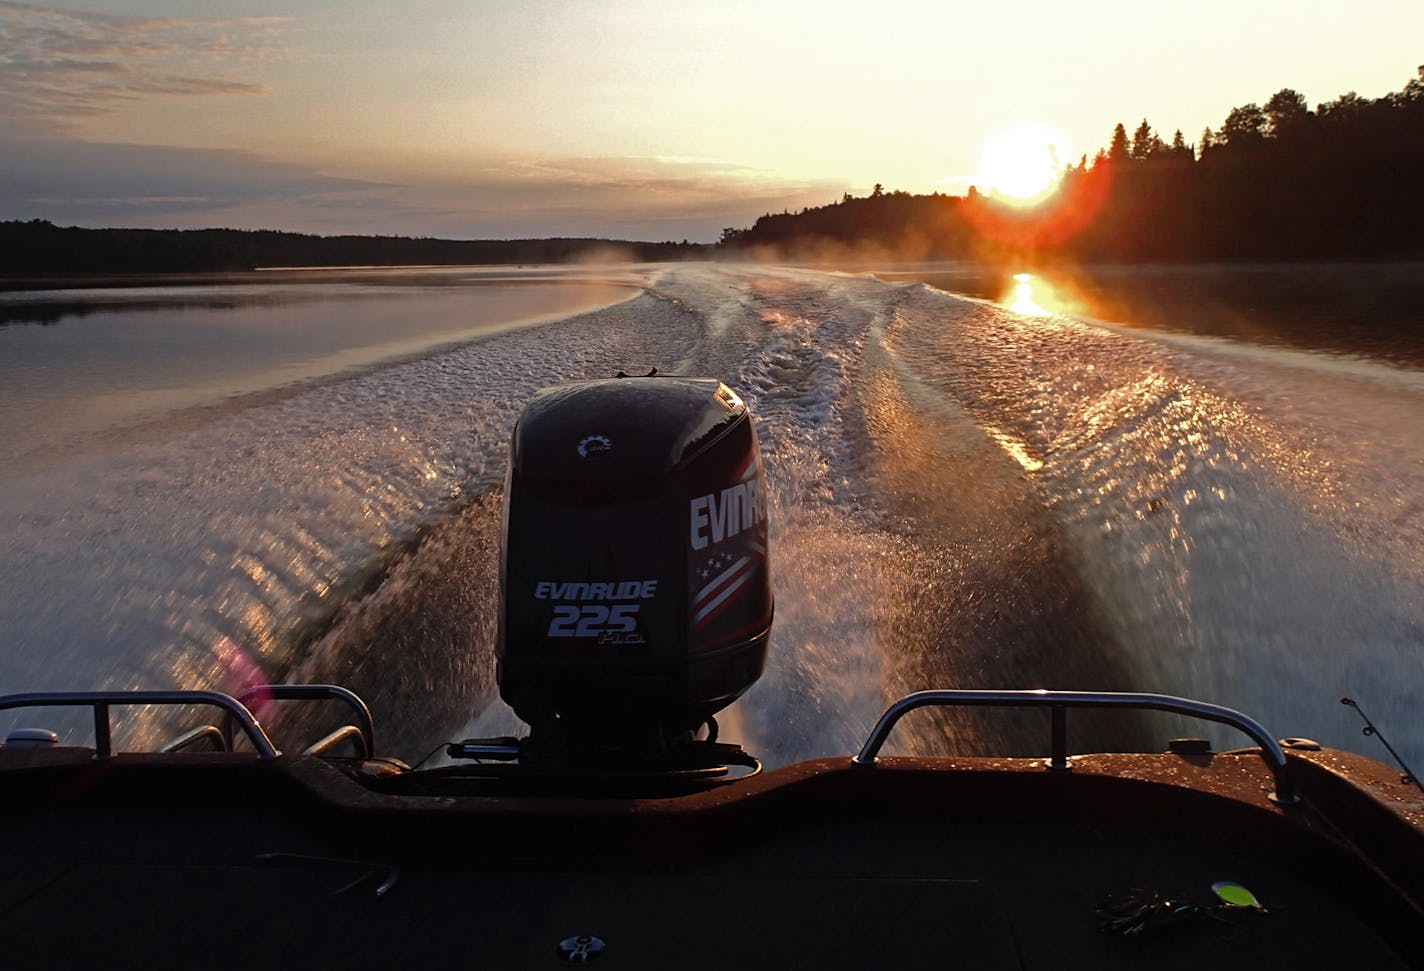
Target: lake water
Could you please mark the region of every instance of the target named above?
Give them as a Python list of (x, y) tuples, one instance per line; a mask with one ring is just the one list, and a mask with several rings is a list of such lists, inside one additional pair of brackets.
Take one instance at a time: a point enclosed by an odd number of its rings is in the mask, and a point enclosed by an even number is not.
[(144, 426), (197, 407), (221, 405), (239, 396), (278, 392), (494, 332), (567, 316), (637, 296), (643, 278), (622, 270), (460, 268), (422, 270), (376, 270), (249, 274), (244, 282), (0, 293), (0, 463), (12, 470), (52, 461), (115, 435), (141, 434)]
[(1424, 264), (1245, 265), (1119, 266), (988, 268), (967, 264), (929, 263), (865, 268), (888, 281), (918, 280), (947, 291), (995, 301), (1033, 313), (1058, 313), (1138, 327), (1154, 328), (1275, 346), (1290, 347), (1370, 357), (1416, 367), (1424, 366)]
[[(639, 370), (718, 376), (745, 396), (758, 424), (767, 475), (777, 616), (767, 674), (723, 719), (723, 731), (774, 763), (855, 749), (888, 699), (923, 686), (1117, 688), (1202, 697), (1252, 713), (1272, 730), (1378, 754), (1338, 697), (1355, 696), (1407, 755), (1424, 762), (1424, 725), (1415, 690), (1424, 672), (1424, 371), (1391, 361), (1077, 319), (1012, 291), (1007, 305), (957, 297), (921, 284), (780, 267), (692, 264), (599, 271), (439, 271), (315, 284), (6, 296), (12, 322), (48, 302), (47, 323), (0, 326), (0, 430), (0, 691), (104, 687), (238, 688), (265, 679), (348, 683), (372, 704), (385, 748), (416, 759), (441, 740), (518, 729), (495, 690), (493, 658), (501, 488), (511, 426), (532, 392), (555, 382)], [(978, 716), (908, 723), (895, 744), (907, 751), (1036, 754), (1047, 744), (1043, 724)], [(1074, 720), (1074, 744), (1159, 746), (1171, 735), (1209, 734), (1222, 746), (1241, 742), (1201, 726), (1096, 726)], [(121, 728), (121, 737), (156, 737), (169, 729), (136, 712)], [(1407, 287), (1383, 306), (1390, 322), (1409, 311)]]

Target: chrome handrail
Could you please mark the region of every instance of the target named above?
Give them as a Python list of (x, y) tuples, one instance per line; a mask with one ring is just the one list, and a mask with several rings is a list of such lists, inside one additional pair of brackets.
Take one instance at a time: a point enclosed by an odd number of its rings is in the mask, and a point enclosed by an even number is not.
[[(327, 752), (349, 739), (355, 739), (358, 744), (358, 751), (365, 751), (365, 740), (357, 726), (348, 724), (336, 729), (303, 750), (303, 755), (323, 757)], [(369, 754), (362, 757), (370, 758)]]
[[(353, 726), (359, 733), (364, 750), (362, 758), (371, 758), (375, 756), (374, 727), (373, 718), (368, 706), (356, 693), (342, 686), (331, 684), (281, 684), (277, 685), (257, 685), (244, 690), (237, 696), (237, 700), (246, 706), (254, 700), (338, 700), (343, 702), (355, 712), (358, 724)], [(324, 743), (330, 745), (347, 737), (344, 733), (341, 739), (326, 738), (316, 744), (320, 746)], [(224, 723), (224, 731), (230, 730), (230, 723)]]
[(223, 752), (230, 751), (228, 741), (218, 727), (209, 724), (196, 727), (171, 740), (158, 747), (157, 752), (166, 754), (182, 751), (194, 746), (203, 741), (210, 741), (216, 751)]
[(96, 759), (106, 759), (113, 756), (110, 711), (111, 706), (156, 705), (208, 705), (224, 709), (226, 722), (237, 721), (261, 759), (274, 759), (280, 754), (249, 709), (240, 701), (224, 693), (204, 690), (188, 691), (159, 691), (37, 692), (0, 696), (0, 711), (21, 708), (46, 707), (89, 707), (93, 710)]
[(1291, 805), (1297, 802), (1287, 760), (1279, 744), (1257, 721), (1242, 713), (1222, 706), (1174, 696), (1147, 693), (1034, 690), (982, 690), (947, 689), (921, 691), (905, 696), (885, 710), (859, 752), (851, 760), (856, 766), (869, 767), (874, 765), (879, 751), (897, 722), (908, 712), (923, 707), (989, 706), (994, 707), (1049, 707), (1052, 712), (1052, 750), (1049, 768), (1067, 769), (1065, 714), (1067, 708), (1121, 708), (1162, 711), (1186, 715), (1227, 725), (1239, 730), (1256, 742), (1274, 778), (1276, 788), (1269, 798), (1280, 805)]

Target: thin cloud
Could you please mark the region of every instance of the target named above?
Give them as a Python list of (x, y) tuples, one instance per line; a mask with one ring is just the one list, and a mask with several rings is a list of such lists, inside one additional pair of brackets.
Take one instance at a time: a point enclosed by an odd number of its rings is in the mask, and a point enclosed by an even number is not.
[(593, 203), (601, 212), (627, 206), (643, 212), (675, 212), (682, 215), (726, 210), (728, 201), (736, 201), (740, 208), (764, 203), (777, 209), (819, 204), (838, 198), (844, 185), (830, 181), (790, 183), (750, 167), (700, 160), (666, 159), (654, 157), (510, 158), (423, 182), (415, 188), (438, 190), (454, 198), (477, 200), (498, 199), (497, 209), (562, 209), (574, 211)]
[(671, 160), (655, 158), (553, 158), (510, 159), (431, 184), (392, 186), (378, 193), (382, 200), (400, 206), (390, 214), (400, 232), (466, 238), (517, 236), (607, 236), (641, 240), (690, 239), (711, 242), (728, 225), (746, 226), (764, 213), (824, 204), (839, 198), (845, 185), (831, 182), (792, 184), (772, 180), (756, 169), (695, 160)]
[(775, 182), (756, 169), (701, 160), (647, 157), (507, 158), (432, 177), (382, 181), (346, 178), (240, 151), (92, 142), (62, 137), (34, 137), (0, 132), (0, 214), (3, 218), (46, 219), (62, 225), (192, 228), (215, 226), (280, 229), (327, 234), (364, 233), (461, 238), (502, 238), (540, 236), (592, 236), (652, 240), (715, 240), (724, 226), (748, 226), (760, 214), (831, 202), (843, 192), (843, 184)]
[(247, 152), (75, 141), (57, 138), (8, 138), (0, 134), (0, 155), (7, 163), (0, 171), (0, 211), (7, 218), (41, 218), (68, 225), (162, 227), (186, 224), (253, 205), (286, 204), (298, 210), (308, 201), (332, 195), (357, 194), (385, 189), (382, 184), (328, 176), (297, 165), (269, 161)]
[(149, 97), (201, 97), (262, 94), (268, 90), (263, 85), (230, 73), (280, 54), (281, 18), (147, 18), (71, 11), (0, 1), (0, 91), (0, 118), (37, 131), (70, 132), (84, 119), (113, 112), (129, 102)]

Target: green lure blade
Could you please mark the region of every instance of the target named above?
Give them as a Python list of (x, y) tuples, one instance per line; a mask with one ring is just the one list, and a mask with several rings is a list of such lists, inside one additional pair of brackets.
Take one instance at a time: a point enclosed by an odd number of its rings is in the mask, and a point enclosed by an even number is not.
[(1237, 883), (1230, 881), (1218, 881), (1213, 883), (1211, 888), (1220, 900), (1228, 906), (1250, 908), (1263, 912), (1267, 910), (1249, 889)]

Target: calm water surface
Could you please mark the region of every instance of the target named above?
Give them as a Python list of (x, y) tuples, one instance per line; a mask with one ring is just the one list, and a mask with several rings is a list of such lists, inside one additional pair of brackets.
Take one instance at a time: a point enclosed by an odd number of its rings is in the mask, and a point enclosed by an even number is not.
[(1114, 266), (1044, 269), (992, 269), (966, 264), (928, 263), (864, 268), (887, 281), (920, 281), (945, 291), (994, 301), (1031, 315), (1064, 314), (1125, 325), (1245, 341), (1258, 344), (1364, 356), (1413, 367), (1424, 367), (1424, 263), (1271, 265)]
[(251, 282), (0, 293), (0, 461), (12, 469), (84, 446), (96, 438), (198, 406), (216, 405), (235, 396), (274, 392), (504, 330), (566, 316), (629, 299), (640, 291), (637, 274), (568, 268), (443, 268), (418, 270), (306, 273), (299, 284), (283, 273), (251, 274)]

